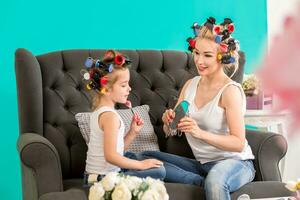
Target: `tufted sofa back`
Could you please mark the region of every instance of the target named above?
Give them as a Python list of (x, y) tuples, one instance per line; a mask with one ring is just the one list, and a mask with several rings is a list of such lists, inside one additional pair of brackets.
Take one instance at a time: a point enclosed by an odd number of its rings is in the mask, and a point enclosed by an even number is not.
[[(81, 177), (85, 167), (85, 163), (87, 147), (81, 135), (74, 116), (76, 113), (90, 111), (91, 99), (89, 94), (84, 88), (80, 71), (84, 67), (83, 64), (87, 57), (102, 57), (106, 50), (73, 50), (59, 51), (41, 55), (35, 56), (25, 49), (18, 49), (16, 52), (16, 71), (19, 113), (20, 134), (27, 133), (36, 133), (48, 139), (55, 147), (59, 154), (61, 163), (63, 179), (74, 178)], [(187, 53), (178, 51), (138, 50), (119, 50), (123, 53), (130, 57), (132, 61), (130, 85), (132, 88), (129, 98), (134, 106), (145, 104), (150, 105), (150, 112), (151, 120), (159, 141), (160, 150), (174, 153), (183, 154), (182, 150), (183, 146), (176, 146), (176, 142), (172, 144), (172, 140), (165, 139), (162, 130), (161, 116), (165, 109), (174, 106), (175, 100), (181, 88), (186, 81), (197, 74), (191, 55)], [(241, 67), (233, 79), (241, 83), (243, 73), (244, 59), (240, 61)], [(189, 153), (191, 156), (189, 148), (185, 147)]]

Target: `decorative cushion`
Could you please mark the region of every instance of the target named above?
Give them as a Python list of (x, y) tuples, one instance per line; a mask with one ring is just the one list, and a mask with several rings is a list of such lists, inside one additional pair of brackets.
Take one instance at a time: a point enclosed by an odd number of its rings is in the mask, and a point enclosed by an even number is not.
[[(144, 124), (140, 132), (131, 144), (127, 150), (128, 151), (135, 153), (139, 153), (139, 152), (151, 150), (155, 151), (159, 151), (159, 148), (156, 134), (154, 133), (154, 129), (151, 123), (149, 113), (149, 106), (147, 105), (141, 105), (143, 106), (138, 106), (131, 109), (136, 113), (144, 120)], [(85, 112), (83, 113), (77, 113), (75, 116), (76, 120), (78, 121), (78, 125), (80, 129), (80, 131), (83, 137), (88, 145), (90, 133), (90, 112)], [(125, 126), (125, 135), (126, 135), (130, 127), (133, 115), (132, 111), (129, 109), (120, 109), (116, 111), (120, 114)]]

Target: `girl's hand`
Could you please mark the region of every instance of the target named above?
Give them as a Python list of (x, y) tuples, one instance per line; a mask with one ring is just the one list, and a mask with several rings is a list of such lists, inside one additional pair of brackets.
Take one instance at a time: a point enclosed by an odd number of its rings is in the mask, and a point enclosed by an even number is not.
[(162, 120), (165, 125), (167, 125), (171, 122), (172, 122), (175, 117), (175, 112), (171, 109), (169, 109), (165, 111), (162, 116)]
[(182, 118), (179, 122), (177, 126), (178, 129), (183, 132), (188, 133), (197, 138), (201, 139), (202, 136), (204, 131), (201, 129), (199, 127), (197, 123), (194, 119), (191, 118), (186, 116), (187, 117)]
[(134, 113), (131, 124), (130, 128), (131, 129), (129, 130), (135, 134), (139, 133), (140, 129), (141, 130), (144, 123), (144, 120), (141, 118), (135, 113)]
[(147, 159), (140, 161), (141, 163), (141, 170), (144, 170), (152, 168), (158, 168), (162, 166), (163, 164), (164, 163), (156, 159)]

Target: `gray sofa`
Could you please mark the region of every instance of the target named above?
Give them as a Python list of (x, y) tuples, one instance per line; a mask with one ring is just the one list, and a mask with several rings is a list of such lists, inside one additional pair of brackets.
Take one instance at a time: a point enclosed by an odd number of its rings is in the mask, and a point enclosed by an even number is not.
[[(21, 164), (22, 174), (23, 200), (78, 199), (87, 199), (88, 188), (82, 188), (82, 180), (85, 164), (87, 147), (81, 135), (74, 116), (78, 112), (90, 111), (90, 96), (85, 90), (81, 80), (80, 70), (87, 56), (98, 57), (104, 55), (104, 50), (70, 50), (53, 52), (37, 56), (24, 49), (17, 49), (15, 56), (15, 69), (17, 85), (20, 135), (17, 144)], [(184, 136), (178, 137), (165, 138), (162, 129), (161, 116), (165, 109), (174, 105), (174, 99), (178, 94), (185, 81), (197, 74), (191, 55), (184, 52), (174, 51), (142, 50), (120, 50), (132, 59), (131, 78), (130, 83), (132, 90), (129, 98), (135, 106), (143, 104), (149, 104), (151, 120), (158, 138), (160, 150), (188, 157), (193, 157), (191, 150), (188, 145)], [(281, 135), (267, 132), (258, 132), (247, 130), (247, 138), (255, 156), (256, 179), (232, 194), (232, 199), (236, 199), (240, 194), (247, 193), (253, 198), (265, 197), (286, 196), (291, 193), (285, 189), (281, 179), (278, 163), (287, 151), (287, 142)], [(165, 183), (171, 199), (206, 199), (202, 188), (190, 185)], [(233, 79), (241, 83), (245, 58), (241, 52), (240, 69)]]

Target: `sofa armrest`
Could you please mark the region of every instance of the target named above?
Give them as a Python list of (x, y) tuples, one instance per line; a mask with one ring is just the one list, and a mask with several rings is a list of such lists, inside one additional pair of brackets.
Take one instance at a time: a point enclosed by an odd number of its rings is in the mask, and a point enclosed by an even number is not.
[(61, 170), (61, 166), (59, 156), (57, 151), (53, 145), (45, 138), (37, 134), (31, 133), (23, 133), (19, 138), (17, 143), (17, 147), (22, 165), (23, 181), (23, 199), (36, 199), (40, 196), (46, 193), (53, 192), (58, 192), (63, 191), (62, 175)]
[(263, 132), (250, 130), (246, 130), (246, 136), (250, 146), (251, 146), (255, 158), (254, 162), (256, 170), (256, 176), (255, 180), (260, 181), (281, 181), (281, 177), (278, 165), (280, 160), (284, 157), (287, 151), (287, 144), (286, 140), (282, 135), (274, 133), (268, 132)]
[(42, 195), (39, 199), (40, 200), (87, 200), (87, 197), (84, 191), (79, 189), (72, 189), (62, 192), (53, 192)]

